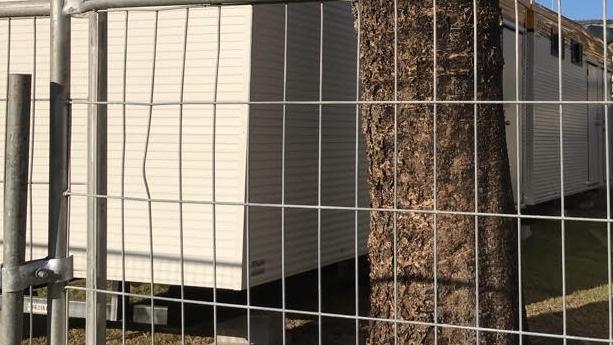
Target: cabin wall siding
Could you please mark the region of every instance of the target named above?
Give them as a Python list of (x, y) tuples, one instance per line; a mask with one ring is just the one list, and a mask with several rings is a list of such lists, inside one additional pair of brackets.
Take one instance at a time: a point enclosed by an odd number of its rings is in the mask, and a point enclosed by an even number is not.
[[(184, 105), (183, 110), (183, 199), (205, 203), (184, 203), (183, 210), (185, 285), (213, 286), (212, 207), (206, 203), (212, 201), (212, 137), (213, 105)], [(146, 168), (146, 176), (154, 199), (179, 199), (179, 123), (180, 105), (158, 106), (126, 105), (125, 193), (127, 197), (146, 198), (142, 169), (148, 117), (151, 110), (151, 129)], [(244, 202), (247, 121), (248, 105), (218, 105), (216, 111), (216, 198), (218, 202)], [(251, 6), (221, 8), (221, 29), (218, 101), (249, 101)], [(185, 75), (184, 101), (213, 101), (217, 51), (217, 8), (193, 8), (190, 12)], [(153, 102), (179, 102), (184, 31), (186, 9), (159, 11), (157, 47)], [(155, 12), (135, 11), (129, 14), (128, 31), (126, 101), (131, 102), (149, 102), (151, 90)], [(178, 203), (152, 202), (152, 221), (154, 281), (163, 284), (177, 284), (181, 281), (180, 250), (180, 216)], [(244, 213), (242, 207), (218, 205), (216, 209), (217, 259), (218, 287), (239, 289), (242, 272), (243, 249), (242, 232)], [(33, 218), (34, 258), (46, 256), (47, 228), (48, 158), (48, 106), (46, 101), (37, 102), (34, 169), (34, 181), (45, 182), (33, 186)], [(150, 281), (149, 223), (147, 202), (126, 200), (124, 204), (125, 220), (125, 271), (127, 281)], [(109, 12), (109, 101), (118, 102), (123, 100), (123, 84), (125, 13)], [(85, 194), (87, 174), (87, 105), (73, 104), (71, 192)], [(115, 196), (121, 195), (123, 127), (123, 106), (108, 105), (108, 194)], [(87, 98), (87, 77), (88, 55), (87, 19), (73, 18), (72, 26), (72, 98), (79, 99)], [(18, 39), (33, 36), (33, 19), (11, 20), (11, 72), (33, 73), (32, 39)], [(71, 199), (70, 238), (70, 253), (75, 255), (75, 277), (85, 277), (86, 215), (86, 198), (74, 195)], [(108, 199), (108, 279), (122, 280), (121, 214), (122, 202), (117, 199)], [(48, 98), (49, 68), (49, 19), (37, 19), (37, 98)], [(7, 20), (0, 23), (0, 37), (7, 37)], [(1, 93), (6, 92), (6, 71), (0, 77)], [(0, 56), (6, 57), (6, 49), (0, 48)]]
[[(283, 105), (213, 104), (132, 105), (109, 105), (109, 195), (122, 195), (122, 174), (126, 197), (147, 198), (142, 170), (147, 125), (151, 111), (151, 132), (145, 172), (154, 199), (179, 199), (179, 115), (183, 114), (183, 199), (197, 202), (183, 204), (183, 225), (186, 285), (212, 287), (213, 279), (212, 135), (213, 111), (216, 115), (215, 140), (215, 200), (238, 205), (216, 205), (217, 288), (245, 289), (247, 267), (251, 267), (252, 286), (281, 278), (281, 232), (284, 219), (287, 276), (314, 269), (318, 266), (318, 241), (321, 245), (321, 265), (354, 258), (356, 230), (359, 254), (366, 253), (369, 211), (321, 209), (320, 216), (314, 206), (368, 207), (367, 173), (359, 110), (353, 105), (286, 105), (285, 144), (283, 140)], [(217, 8), (190, 8), (184, 101), (281, 101), (284, 94), (284, 5), (261, 5), (222, 7), (218, 89), (214, 88), (217, 60)], [(320, 84), (320, 4), (288, 4), (287, 99), (291, 101), (318, 101), (320, 96), (326, 101), (352, 101), (356, 99), (356, 40), (349, 3), (324, 3), (322, 78)], [(522, 131), (523, 172), (528, 203), (533, 204), (560, 198), (559, 108), (556, 104), (525, 106), (526, 122), (519, 125)], [(109, 280), (121, 280), (124, 268), (127, 281), (150, 281), (148, 204), (140, 201), (108, 199)], [(33, 73), (33, 50), (36, 42), (36, 98), (47, 99), (49, 91), (49, 19), (22, 19), (11, 21), (11, 48), (0, 44), (0, 61), (11, 61), (10, 73)], [(186, 9), (160, 11), (153, 102), (179, 102), (181, 66)], [(149, 103), (152, 79), (154, 12), (130, 12), (128, 26), (126, 101)], [(32, 232), (33, 259), (47, 256), (48, 103), (43, 100), (36, 102), (34, 144)], [(153, 202), (152, 219), (154, 282), (177, 285), (180, 281), (179, 236), (182, 228), (178, 204)], [(563, 105), (565, 194), (587, 191), (588, 170), (586, 105)], [(550, 39), (535, 32), (532, 66), (531, 85), (526, 85), (527, 100), (558, 100), (558, 59), (550, 55)], [(124, 12), (109, 12), (109, 101), (122, 102), (125, 16)], [(86, 192), (86, 158), (87, 106), (77, 102), (73, 105), (72, 192)], [(73, 19), (73, 99), (87, 98), (87, 20)], [(70, 251), (75, 257), (75, 276), (85, 277), (86, 197), (71, 197)], [(563, 100), (585, 100), (587, 96), (586, 66), (572, 66), (568, 49), (564, 60)], [(0, 63), (0, 95), (6, 94), (7, 63)], [(288, 208), (272, 207), (239, 205), (245, 203), (305, 205), (312, 208)], [(510, 67), (515, 46), (505, 37), (505, 56)], [(0, 41), (8, 42), (9, 21), (0, 21)], [(124, 109), (126, 130), (125, 176), (122, 171)], [(281, 191), (283, 144), (285, 148), (285, 191)], [(122, 263), (122, 224), (125, 228), (125, 269)], [(5, 106), (0, 106), (0, 131), (3, 136)], [(17, 38), (32, 37), (36, 26), (37, 41)], [(505, 90), (505, 100), (516, 97)], [(358, 191), (355, 187), (356, 164), (358, 173)], [(247, 233), (249, 237), (249, 258), (246, 252)], [(122, 205), (126, 222), (121, 222)], [(515, 109), (505, 105), (507, 113)]]
[[(321, 113), (321, 206), (355, 206), (356, 109), (355, 105), (322, 105)], [(285, 109), (285, 204), (318, 206), (319, 136), (319, 105), (288, 104)], [(320, 4), (288, 5), (286, 99), (290, 101), (318, 101), (320, 96)], [(250, 122), (249, 201), (281, 204), (281, 180), (283, 133), (283, 107), (274, 105), (251, 105), (250, 110)], [(350, 5), (343, 3), (326, 3), (324, 7), (323, 43), (321, 96), (323, 100), (338, 101), (352, 101), (356, 99), (356, 39)], [(283, 100), (284, 50), (284, 30), (285, 14), (283, 5), (264, 5), (254, 7), (254, 25), (252, 91), (252, 101)], [(281, 210), (249, 207), (251, 284), (281, 279)], [(355, 234), (358, 230), (359, 252), (364, 254), (368, 224), (368, 212), (359, 212), (357, 228), (355, 222), (356, 212), (321, 210), (321, 264), (324, 265), (355, 257)], [(318, 210), (287, 208), (285, 212), (285, 272), (287, 276), (317, 268)], [(368, 203), (366, 191), (366, 174), (359, 173), (358, 199), (361, 206)], [(364, 168), (364, 149), (361, 132), (358, 127), (359, 170)]]
[[(560, 198), (561, 194), (560, 161), (560, 107), (555, 104), (530, 104), (532, 112), (530, 131), (526, 134), (531, 138), (531, 144), (527, 149), (527, 154), (532, 156), (528, 167), (530, 176), (529, 185), (524, 189), (528, 195), (528, 204), (536, 204)], [(593, 185), (588, 184), (588, 110), (588, 106), (584, 104), (563, 104), (562, 109), (562, 117), (564, 181), (564, 195), (570, 195), (593, 189)], [(550, 39), (539, 34), (534, 34), (534, 63), (532, 67), (534, 72), (532, 95), (528, 95), (530, 101), (555, 101), (559, 99), (558, 58), (550, 54)], [(585, 58), (581, 66), (571, 63), (569, 46), (565, 45), (566, 53), (562, 63), (562, 101), (586, 101), (588, 96), (587, 62)]]

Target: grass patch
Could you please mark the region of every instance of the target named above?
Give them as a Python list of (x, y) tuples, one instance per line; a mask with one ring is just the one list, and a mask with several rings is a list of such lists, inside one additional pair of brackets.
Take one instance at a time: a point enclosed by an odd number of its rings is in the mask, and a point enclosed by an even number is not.
[[(129, 284), (129, 292), (132, 294), (141, 295), (138, 297), (129, 297), (130, 302), (134, 304), (143, 302), (149, 299), (150, 291), (150, 284), (146, 283), (132, 283), (126, 282), (126, 290)], [(85, 279), (76, 279), (67, 284), (72, 287), (77, 287), (80, 289), (75, 289), (67, 288), (67, 292), (69, 300), (76, 301), (86, 301), (86, 291), (81, 289), (86, 287), (85, 283)], [(154, 284), (154, 295), (157, 296), (167, 294), (170, 288), (168, 285)], [(39, 297), (47, 297), (47, 287), (40, 287), (33, 290), (33, 295)], [(121, 292), (114, 289), (112, 282), (108, 282), (106, 289), (110, 292)], [(110, 293), (106, 295), (107, 297), (107, 302), (111, 302), (111, 298), (114, 294)]]
[[(563, 334), (563, 303), (562, 238), (564, 234), (564, 245), (566, 288), (566, 317), (567, 334), (576, 336), (608, 338), (608, 263), (607, 228), (605, 222), (571, 221), (564, 221), (564, 231), (560, 220), (525, 220), (521, 223), (529, 225), (532, 235), (522, 243), (522, 276), (529, 331), (553, 334)], [(576, 198), (593, 202), (593, 207), (586, 209), (577, 206), (581, 202), (569, 202), (568, 216), (587, 218), (602, 218), (606, 209), (606, 194), (601, 192), (581, 195)], [(540, 207), (537, 214), (544, 215), (559, 215), (559, 204), (551, 203)], [(560, 339), (539, 338), (529, 340), (535, 344), (560, 344)]]
[[(522, 275), (526, 302), (531, 303), (562, 295), (562, 226), (560, 221), (538, 221), (531, 223), (532, 236), (522, 244)], [(605, 223), (598, 223), (578, 221), (566, 221), (565, 226), (565, 254), (566, 288), (567, 294), (577, 291), (589, 289), (607, 283), (607, 258), (606, 227)]]

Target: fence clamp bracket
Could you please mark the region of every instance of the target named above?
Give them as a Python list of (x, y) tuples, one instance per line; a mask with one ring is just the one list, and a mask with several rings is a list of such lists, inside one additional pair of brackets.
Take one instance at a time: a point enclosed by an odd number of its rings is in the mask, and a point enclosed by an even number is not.
[(53, 283), (65, 282), (73, 279), (73, 256), (68, 257), (53, 259), (48, 258), (30, 261), (19, 266), (11, 267), (1, 267), (0, 284), (3, 292), (14, 292), (21, 291), (31, 286), (35, 286)]

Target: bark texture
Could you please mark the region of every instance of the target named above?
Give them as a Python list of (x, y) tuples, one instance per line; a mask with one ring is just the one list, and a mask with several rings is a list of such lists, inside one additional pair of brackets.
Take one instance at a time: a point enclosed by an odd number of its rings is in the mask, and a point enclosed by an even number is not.
[[(479, 327), (513, 330), (518, 329), (516, 230), (510, 218), (484, 217), (414, 212), (372, 212), (370, 220), (369, 254), (371, 287), (371, 316), (381, 318), (398, 318), (402, 320), (433, 322), (435, 310), (434, 260), (436, 259), (437, 322), (467, 326), (476, 325), (476, 296), (475, 223), (478, 229)], [(363, 127), (369, 164), (369, 189), (371, 208), (394, 208), (394, 189), (398, 209), (431, 210), (435, 207), (435, 165), (436, 169), (436, 209), (447, 211), (475, 212), (475, 167), (474, 130), (477, 125), (477, 199), (479, 212), (514, 213), (505, 136), (503, 105), (479, 105), (475, 116), (473, 104), (424, 104), (398, 105), (396, 122), (394, 105), (370, 105), (362, 107)], [(444, 0), (436, 3), (437, 100), (473, 100), (473, 0)], [(434, 100), (433, 0), (398, 0), (398, 43), (398, 100)], [(354, 10), (360, 12), (362, 100), (394, 100), (394, 2), (390, 0), (361, 0)], [(477, 54), (478, 100), (501, 100), (503, 57), (500, 7), (497, 0), (479, 0), (478, 5)], [(405, 324), (397, 325), (398, 344), (433, 344), (436, 331), (439, 344), (474, 344), (477, 336), (472, 330)], [(393, 323), (371, 322), (369, 336), (369, 344), (395, 344)], [(480, 344), (516, 344), (516, 336), (490, 332), (479, 332)], [(394, 263), (394, 226), (396, 230), (397, 259)], [(394, 289), (394, 265), (397, 271), (397, 289)]]

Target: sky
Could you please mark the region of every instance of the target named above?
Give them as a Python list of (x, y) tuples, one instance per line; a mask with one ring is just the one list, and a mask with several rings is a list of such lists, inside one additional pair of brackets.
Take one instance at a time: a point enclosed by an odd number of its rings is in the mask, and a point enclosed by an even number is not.
[[(580, 20), (581, 19), (602, 19), (602, 10), (603, 0), (537, 0), (537, 2), (557, 12), (558, 1), (560, 1), (563, 15), (572, 19)], [(613, 20), (613, 0), (608, 0), (607, 5), (608, 18)]]

